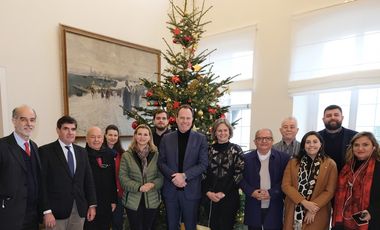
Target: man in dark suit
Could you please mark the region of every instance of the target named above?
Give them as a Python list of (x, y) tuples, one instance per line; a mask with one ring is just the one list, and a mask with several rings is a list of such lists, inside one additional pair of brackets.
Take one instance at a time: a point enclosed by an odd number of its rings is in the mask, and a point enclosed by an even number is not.
[(208, 166), (208, 146), (206, 137), (204, 135), (191, 130), (193, 119), (193, 109), (188, 105), (183, 105), (179, 108), (176, 120), (179, 130), (167, 134), (162, 138), (159, 151), (160, 152), (158, 165), (165, 178), (163, 188), (163, 193), (168, 222), (168, 230), (178, 230), (181, 219), (181, 216), (187, 230), (195, 230), (196, 228), (199, 202), (201, 198), (201, 176)]
[(84, 225), (84, 230), (106, 230), (110, 229), (112, 218), (112, 214), (116, 207), (117, 199), (117, 192), (115, 176), (115, 163), (111, 149), (103, 147), (104, 135), (99, 127), (94, 126), (87, 129), (86, 142), (86, 148), (90, 165), (92, 170), (95, 185), (95, 189), (97, 196), (97, 215), (93, 221), (86, 221)]
[(32, 132), (35, 127), (36, 121), (36, 114), (34, 110), (28, 106), (24, 105), (14, 109), (12, 113), (12, 120), (15, 130), (11, 135), (0, 139), (0, 229), (21, 230), (34, 230), (38, 229), (38, 202), (39, 186), (41, 173), (41, 169), (37, 146), (30, 138)]
[(42, 192), (41, 207), (44, 215), (43, 222), (47, 229), (59, 229), (82, 230), (84, 223), (86, 217), (89, 222), (93, 220), (96, 214), (96, 193), (92, 173), (88, 159), (86, 150), (78, 145), (73, 144), (76, 136), (77, 123), (75, 119), (69, 116), (63, 116), (58, 120), (56, 129), (58, 136), (58, 140), (39, 148), (42, 165)]
[(328, 105), (324, 111), (324, 115), (322, 119), (326, 128), (318, 132), (322, 137), (325, 143), (324, 147), (325, 153), (331, 157), (337, 164), (338, 172), (342, 169), (345, 163), (346, 151), (352, 138), (357, 132), (353, 130), (349, 129), (343, 127), (342, 124), (344, 117), (342, 114), (342, 110), (340, 106), (336, 105)]

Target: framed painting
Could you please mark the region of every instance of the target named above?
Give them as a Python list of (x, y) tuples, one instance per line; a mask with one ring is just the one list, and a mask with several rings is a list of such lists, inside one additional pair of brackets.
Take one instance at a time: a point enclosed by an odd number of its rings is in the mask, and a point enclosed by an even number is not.
[(64, 113), (75, 118), (78, 122), (77, 137), (84, 137), (88, 128), (92, 126), (99, 126), (103, 131), (107, 125), (113, 124), (118, 126), (121, 136), (133, 136), (133, 130), (131, 126), (133, 120), (128, 118), (126, 114), (126, 110), (132, 110), (134, 106), (146, 106), (146, 101), (141, 97), (145, 95), (145, 87), (140, 84), (140, 78), (146, 78), (152, 81), (159, 81), (160, 75), (160, 62), (161, 52), (158, 50), (75, 28), (64, 25), (60, 25), (62, 48), (64, 103)]

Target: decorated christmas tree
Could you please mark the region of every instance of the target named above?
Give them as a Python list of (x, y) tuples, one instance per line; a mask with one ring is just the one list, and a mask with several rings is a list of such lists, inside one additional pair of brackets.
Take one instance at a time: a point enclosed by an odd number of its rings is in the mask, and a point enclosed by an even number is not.
[(191, 105), (194, 109), (194, 128), (198, 131), (204, 133), (210, 139), (210, 129), (214, 121), (219, 118), (224, 118), (225, 114), (228, 110), (228, 106), (220, 106), (220, 99), (228, 90), (228, 84), (231, 83), (234, 76), (228, 77), (221, 81), (212, 71), (212, 63), (206, 64), (207, 58), (214, 50), (207, 50), (199, 51), (197, 48), (202, 35), (206, 31), (202, 28), (211, 21), (203, 22), (204, 16), (212, 7), (205, 8), (204, 0), (201, 7), (197, 7), (194, 0), (190, 3), (186, 0), (181, 8), (170, 1), (172, 11), (168, 14), (169, 18), (167, 25), (173, 40), (169, 42), (164, 38), (167, 48), (163, 56), (167, 63), (167, 66), (162, 73), (160, 82), (149, 81), (146, 79), (141, 79), (143, 85), (148, 89), (144, 98), (147, 100), (147, 107), (135, 107), (133, 111), (128, 111), (127, 115), (135, 120), (132, 124), (133, 128), (142, 123), (152, 125), (152, 117), (154, 112), (158, 109), (162, 109), (168, 112), (169, 116), (169, 121), (173, 130), (176, 126), (175, 115), (180, 105), (185, 104)]

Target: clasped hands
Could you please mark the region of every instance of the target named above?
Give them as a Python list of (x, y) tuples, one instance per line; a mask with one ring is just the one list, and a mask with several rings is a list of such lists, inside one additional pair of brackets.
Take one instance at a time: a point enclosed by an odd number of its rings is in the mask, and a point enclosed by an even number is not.
[(225, 197), (225, 194), (223, 192), (219, 192), (215, 193), (215, 192), (208, 191), (206, 194), (208, 198), (212, 201), (216, 203), (218, 202)]
[(252, 197), (257, 199), (258, 200), (268, 200), (270, 199), (270, 195), (268, 191), (269, 190), (260, 189), (256, 189), (256, 191), (255, 189), (251, 195)]
[(171, 180), (174, 185), (179, 188), (183, 188), (187, 185), (186, 181), (186, 177), (185, 177), (184, 173), (175, 173), (171, 175), (172, 179), (173, 180)]
[(316, 214), (320, 209), (316, 203), (311, 201), (303, 200), (301, 203), (302, 206), (307, 210), (306, 213), (305, 218), (304, 216), (304, 221), (306, 224), (310, 224), (314, 222), (314, 219)]
[(154, 183), (149, 182), (144, 184), (139, 188), (140, 193), (141, 192), (147, 192), (149, 191), (155, 186)]

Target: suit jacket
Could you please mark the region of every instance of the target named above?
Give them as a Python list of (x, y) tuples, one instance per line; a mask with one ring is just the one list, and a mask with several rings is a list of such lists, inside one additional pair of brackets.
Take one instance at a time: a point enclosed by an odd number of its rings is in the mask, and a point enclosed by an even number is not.
[[(187, 184), (184, 189), (186, 199), (193, 200), (201, 199), (201, 185), (202, 173), (207, 169), (208, 163), (208, 145), (206, 137), (204, 135), (194, 131), (190, 131), (189, 137), (185, 153), (183, 165), (183, 171), (186, 175), (187, 179), (186, 180)], [(158, 166), (164, 176), (163, 195), (165, 199), (176, 199), (177, 187), (171, 182), (172, 178), (171, 175), (178, 172), (178, 130), (164, 135), (160, 144)]]
[[(282, 177), (290, 156), (286, 153), (280, 152), (272, 148), (269, 160), (269, 171), (271, 184), (271, 188), (268, 190), (270, 195), (270, 204), (268, 210), (267, 217), (264, 222), (264, 228), (273, 229), (278, 229), (282, 228), (283, 210), (283, 201), (284, 195), (281, 189)], [(244, 223), (249, 226), (256, 227), (261, 227), (261, 203), (262, 202), (251, 196), (254, 190), (260, 189), (260, 173), (261, 164), (258, 156), (257, 149), (244, 155), (244, 165), (243, 178), (239, 184), (245, 194), (245, 214)]]
[(73, 144), (73, 148), (75, 153), (76, 167), (74, 177), (71, 177), (66, 158), (60, 144), (57, 139), (57, 141), (50, 143), (39, 148), (42, 166), (42, 194), (41, 205), (42, 211), (51, 210), (56, 219), (65, 219), (70, 216), (74, 200), (75, 200), (80, 217), (85, 217), (89, 206), (96, 204), (96, 193), (91, 169), (89, 163), (86, 150), (78, 145)]
[[(22, 228), (23, 220), (24, 219), (27, 202), (27, 167), (23, 158), (24, 151), (17, 143), (13, 133), (10, 135), (0, 139), (0, 229), (8, 229), (17, 230)], [(32, 154), (35, 154), (37, 161), (37, 180), (40, 179), (41, 168), (37, 144), (30, 140), (30, 146)]]
[[(334, 195), (337, 182), (337, 167), (335, 163), (331, 158), (327, 157), (322, 162), (317, 180), (310, 201), (315, 202), (320, 209), (316, 215), (313, 223), (307, 225), (303, 223), (302, 229), (312, 230), (329, 229), (329, 223), (331, 212), (331, 204), (330, 202)], [(285, 205), (284, 226), (284, 230), (293, 230), (294, 214), (295, 206), (305, 199), (298, 191), (298, 179), (299, 165), (296, 159), (292, 159), (288, 164), (285, 170), (283, 178), (282, 187), (283, 192), (286, 194)]]

